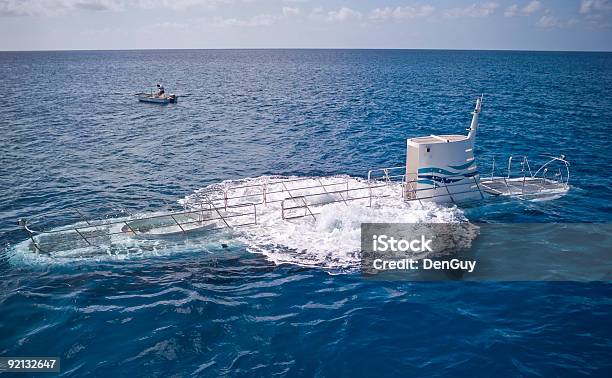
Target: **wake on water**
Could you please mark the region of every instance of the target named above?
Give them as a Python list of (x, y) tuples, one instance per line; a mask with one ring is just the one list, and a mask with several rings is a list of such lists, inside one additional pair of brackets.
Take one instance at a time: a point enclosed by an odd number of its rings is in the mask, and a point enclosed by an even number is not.
[[(217, 252), (221, 244), (232, 245), (243, 245), (249, 252), (261, 254), (276, 264), (291, 264), (335, 270), (351, 270), (359, 267), (360, 249), (360, 223), (454, 223), (467, 221), (462, 211), (455, 206), (451, 207), (430, 203), (406, 202), (401, 199), (401, 184), (387, 184), (377, 189), (376, 196), (371, 205), (367, 199), (316, 205), (317, 215), (287, 220), (281, 216), (281, 202), (274, 202), (274, 194), (268, 195), (268, 203), (257, 206), (257, 225), (235, 226), (231, 232), (220, 231), (190, 234), (186, 237), (152, 239), (134, 237), (120, 232), (114, 235), (102, 246), (84, 246), (79, 244), (48, 254), (33, 253), (31, 241), (24, 241), (11, 248), (9, 255), (12, 262), (29, 264), (70, 263), (77, 261), (92, 261), (115, 260), (195, 252)], [(246, 204), (253, 202), (253, 197), (261, 195), (252, 187), (266, 183), (277, 182), (279, 178), (285, 180), (287, 189), (293, 196), (314, 195), (314, 199), (326, 196), (318, 184), (323, 184), (329, 187), (346, 184), (350, 188), (365, 187), (363, 179), (347, 176), (310, 177), (306, 178), (261, 176), (256, 178), (226, 181), (200, 189), (177, 202), (187, 208), (197, 208), (201, 194), (221, 189), (229, 190)], [(287, 197), (286, 193), (275, 194)], [(83, 223), (69, 226), (75, 227)]]

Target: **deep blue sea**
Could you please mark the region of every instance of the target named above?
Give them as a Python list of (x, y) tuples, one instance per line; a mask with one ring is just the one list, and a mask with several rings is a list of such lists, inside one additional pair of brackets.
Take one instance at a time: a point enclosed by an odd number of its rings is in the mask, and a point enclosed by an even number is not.
[[(566, 155), (572, 166), (569, 194), (552, 201), (493, 201), (465, 207), (438, 207), (415, 211), (414, 220), (462, 218), (477, 223), (610, 223), (612, 216), (610, 133), (612, 129), (612, 53), (362, 50), (181, 50), (163, 51), (0, 52), (0, 81), (3, 91), (0, 124), (0, 356), (61, 356), (62, 376), (346, 376), (610, 376), (612, 372), (612, 286), (609, 282), (423, 282), (367, 280), (353, 270), (331, 270), (324, 264), (348, 258), (338, 234), (353, 235), (360, 220), (394, 221), (408, 215), (391, 209), (356, 211), (304, 226), (273, 223), (258, 231), (263, 241), (256, 254), (246, 237), (223, 231), (177, 245), (154, 245), (125, 255), (103, 250), (99, 256), (38, 256), (22, 246), (29, 236), (15, 225), (18, 217), (43, 217), (48, 224), (67, 225), (80, 221), (75, 208), (93, 219), (119, 213), (157, 211), (215, 182), (272, 175), (327, 177), (343, 174), (364, 178), (369, 168), (404, 165), (406, 138), (424, 135), (466, 133), (476, 95), (485, 95), (475, 153), (483, 175), (493, 158), (503, 167), (508, 155)], [(158, 82), (180, 96), (177, 105), (140, 104), (131, 94), (149, 90)], [(323, 262), (314, 268), (299, 263), (302, 253)]]

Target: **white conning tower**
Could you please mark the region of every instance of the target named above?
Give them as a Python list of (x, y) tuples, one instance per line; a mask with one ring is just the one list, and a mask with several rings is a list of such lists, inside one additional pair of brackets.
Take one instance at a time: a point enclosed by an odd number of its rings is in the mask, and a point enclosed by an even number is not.
[(481, 95), (477, 99), (468, 135), (432, 135), (425, 137), (407, 139), (406, 175), (405, 198), (410, 199), (439, 202), (455, 202), (483, 198), (478, 186), (479, 177), (473, 151), (475, 138), (478, 126), (478, 119), (483, 98)]

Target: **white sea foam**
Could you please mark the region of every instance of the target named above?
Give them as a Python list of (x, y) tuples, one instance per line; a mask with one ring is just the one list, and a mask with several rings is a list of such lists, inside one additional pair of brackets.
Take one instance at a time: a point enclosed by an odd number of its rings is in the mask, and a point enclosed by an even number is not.
[[(307, 209), (296, 210), (307, 216), (287, 220), (282, 218), (281, 202), (274, 202), (257, 207), (257, 224), (246, 227), (237, 227), (237, 237), (246, 244), (249, 251), (263, 254), (271, 261), (277, 264), (287, 263), (305, 266), (314, 266), (332, 269), (351, 269), (358, 266), (359, 260), (361, 223), (448, 223), (466, 221), (462, 211), (455, 207), (442, 206), (431, 203), (406, 202), (401, 199), (401, 186), (397, 184), (384, 185), (374, 190), (371, 208), (369, 198), (344, 202), (342, 197), (332, 191), (345, 189), (348, 183), (348, 194), (343, 192), (345, 198), (367, 196), (368, 191), (357, 189), (366, 187), (362, 179), (346, 176), (304, 178), (286, 177), (285, 191), (268, 197), (268, 199), (305, 196), (310, 209), (315, 215), (311, 216)], [(251, 203), (261, 199), (258, 191), (249, 186), (278, 181), (278, 177), (265, 177), (236, 181), (226, 181), (219, 185), (201, 189), (179, 202), (185, 205), (196, 206), (198, 194), (222, 187), (233, 196), (242, 197), (243, 203)], [(272, 192), (278, 189), (278, 184), (267, 185)], [(332, 198), (340, 201), (334, 203), (315, 205), (327, 202)], [(327, 194), (322, 190), (320, 184), (326, 185)], [(298, 202), (289, 200), (289, 206)]]

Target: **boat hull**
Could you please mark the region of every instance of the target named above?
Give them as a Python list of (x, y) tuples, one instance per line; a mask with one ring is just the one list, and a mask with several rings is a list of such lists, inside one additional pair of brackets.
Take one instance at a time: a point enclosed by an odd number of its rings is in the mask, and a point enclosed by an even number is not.
[(135, 95), (137, 96), (139, 102), (156, 103), (161, 104), (176, 103), (178, 99), (178, 96), (174, 95), (167, 96), (163, 97), (158, 97), (154, 95), (146, 94), (139, 94)]

